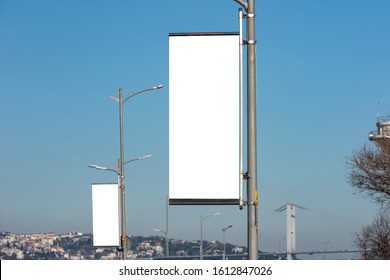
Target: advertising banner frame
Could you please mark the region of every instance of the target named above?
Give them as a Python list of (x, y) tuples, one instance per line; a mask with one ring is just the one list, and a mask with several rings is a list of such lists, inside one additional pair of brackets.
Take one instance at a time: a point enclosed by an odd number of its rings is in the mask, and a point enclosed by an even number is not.
[(200, 32), (196, 33), (169, 33), (169, 191), (169, 205), (238, 205), (240, 198), (239, 190), (240, 174), (239, 160), (240, 144), (239, 129), (240, 105), (239, 92), (240, 88), (239, 71), (239, 32)]
[(93, 235), (93, 247), (120, 247), (120, 231), (119, 208), (119, 189), (117, 183), (94, 183), (92, 186), (92, 201)]

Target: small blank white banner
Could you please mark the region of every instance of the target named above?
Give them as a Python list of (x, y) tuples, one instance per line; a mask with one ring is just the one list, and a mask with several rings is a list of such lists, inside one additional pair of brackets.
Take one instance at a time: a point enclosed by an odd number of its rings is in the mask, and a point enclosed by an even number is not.
[(184, 34), (170, 34), (169, 39), (169, 198), (170, 204), (237, 204), (239, 199), (239, 37), (238, 33), (186, 33)]
[(92, 195), (93, 229), (93, 246), (111, 246), (118, 247), (120, 239), (119, 232), (119, 195), (118, 184), (92, 184)]

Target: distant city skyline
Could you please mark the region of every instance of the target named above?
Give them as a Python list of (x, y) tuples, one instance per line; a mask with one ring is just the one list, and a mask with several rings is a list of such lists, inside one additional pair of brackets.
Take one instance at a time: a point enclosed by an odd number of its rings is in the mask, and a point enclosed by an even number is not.
[[(26, 233), (18, 234), (6, 232), (0, 232), (0, 260), (13, 260), (11, 259), (23, 260), (118, 260), (118, 248), (93, 246), (92, 235), (89, 233), (75, 232), (63, 233)], [(128, 253), (127, 259), (152, 259), (156, 260), (173, 259), (177, 259), (195, 260), (200, 259), (199, 248), (194, 241), (174, 239), (170, 239), (170, 250), (168, 256), (165, 255), (164, 238), (157, 235), (149, 236), (135, 236), (131, 237), (130, 249)], [(219, 260), (223, 259), (223, 253), (225, 250), (227, 259), (232, 260), (240, 260), (247, 255), (247, 247), (238, 245), (216, 241), (205, 241), (204, 259), (209, 260)], [(319, 259), (339, 260), (348, 259), (361, 259), (360, 252), (352, 250), (335, 250), (326, 248), (324, 243), (324, 247), (322, 250), (300, 251), (293, 257), (300, 260)], [(259, 260), (265, 260), (278, 259), (285, 260), (287, 256), (286, 252), (282, 250), (264, 252), (259, 250)]]
[[(163, 83), (164, 89), (135, 97), (124, 104), (124, 128), (125, 156), (126, 160), (152, 153), (151, 159), (126, 164), (127, 235), (144, 236), (156, 234), (152, 228), (165, 229), (165, 198), (169, 191), (168, 160), (168, 107), (169, 91), (168, 34), (176, 32), (238, 32), (238, 4), (233, 0), (195, 1), (118, 1), (114, 3), (102, 1), (76, 1), (56, 2), (45, 0), (36, 2), (7, 0), (0, 3), (0, 128), (0, 231), (20, 232), (92, 232), (91, 184), (96, 183), (116, 183), (116, 174), (87, 168), (91, 163), (116, 169), (119, 155), (119, 125), (117, 104), (107, 97), (118, 93), (121, 86), (126, 94)], [(390, 115), (389, 48), (389, 1), (334, 1), (319, 2), (282, 0), (278, 1), (256, 1), (258, 152), (259, 226), (259, 250), (275, 250), (284, 245), (286, 221), (284, 213), (274, 211), (289, 201), (304, 206), (309, 210), (297, 210), (297, 250), (320, 249), (327, 240), (329, 248), (348, 249), (353, 247), (354, 233), (372, 221), (380, 206), (355, 193), (346, 181), (347, 173), (344, 159), (368, 142), (368, 133), (375, 129), (376, 117)], [(222, 214), (204, 221), (203, 234), (205, 240), (223, 240), (222, 229), (230, 225), (235, 225), (226, 234), (227, 242), (247, 246), (246, 207), (242, 211), (236, 206), (169, 206), (169, 236), (176, 239), (200, 240), (199, 216), (218, 212)]]

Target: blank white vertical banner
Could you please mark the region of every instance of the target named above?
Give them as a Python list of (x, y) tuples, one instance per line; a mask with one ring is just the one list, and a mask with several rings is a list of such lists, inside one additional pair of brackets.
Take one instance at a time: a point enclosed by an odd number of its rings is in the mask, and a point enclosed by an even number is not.
[(118, 184), (93, 184), (92, 187), (93, 233), (93, 246), (109, 246), (118, 247), (120, 239), (119, 230), (119, 195)]
[(170, 204), (237, 204), (239, 199), (239, 62), (239, 33), (186, 33), (184, 34), (170, 34), (169, 39), (169, 194)]

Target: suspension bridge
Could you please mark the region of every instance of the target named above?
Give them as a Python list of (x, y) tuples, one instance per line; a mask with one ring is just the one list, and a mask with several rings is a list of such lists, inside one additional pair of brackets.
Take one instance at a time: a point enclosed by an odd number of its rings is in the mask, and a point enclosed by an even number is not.
[(360, 252), (354, 245), (353, 241), (360, 226), (354, 222), (337, 216), (322, 212), (289, 202), (273, 211), (266, 216), (260, 218), (264, 231), (260, 233), (261, 240), (260, 245), (268, 245), (267, 248), (259, 257), (276, 256), (280, 259), (294, 260), (295, 259), (347, 259), (360, 257)]

